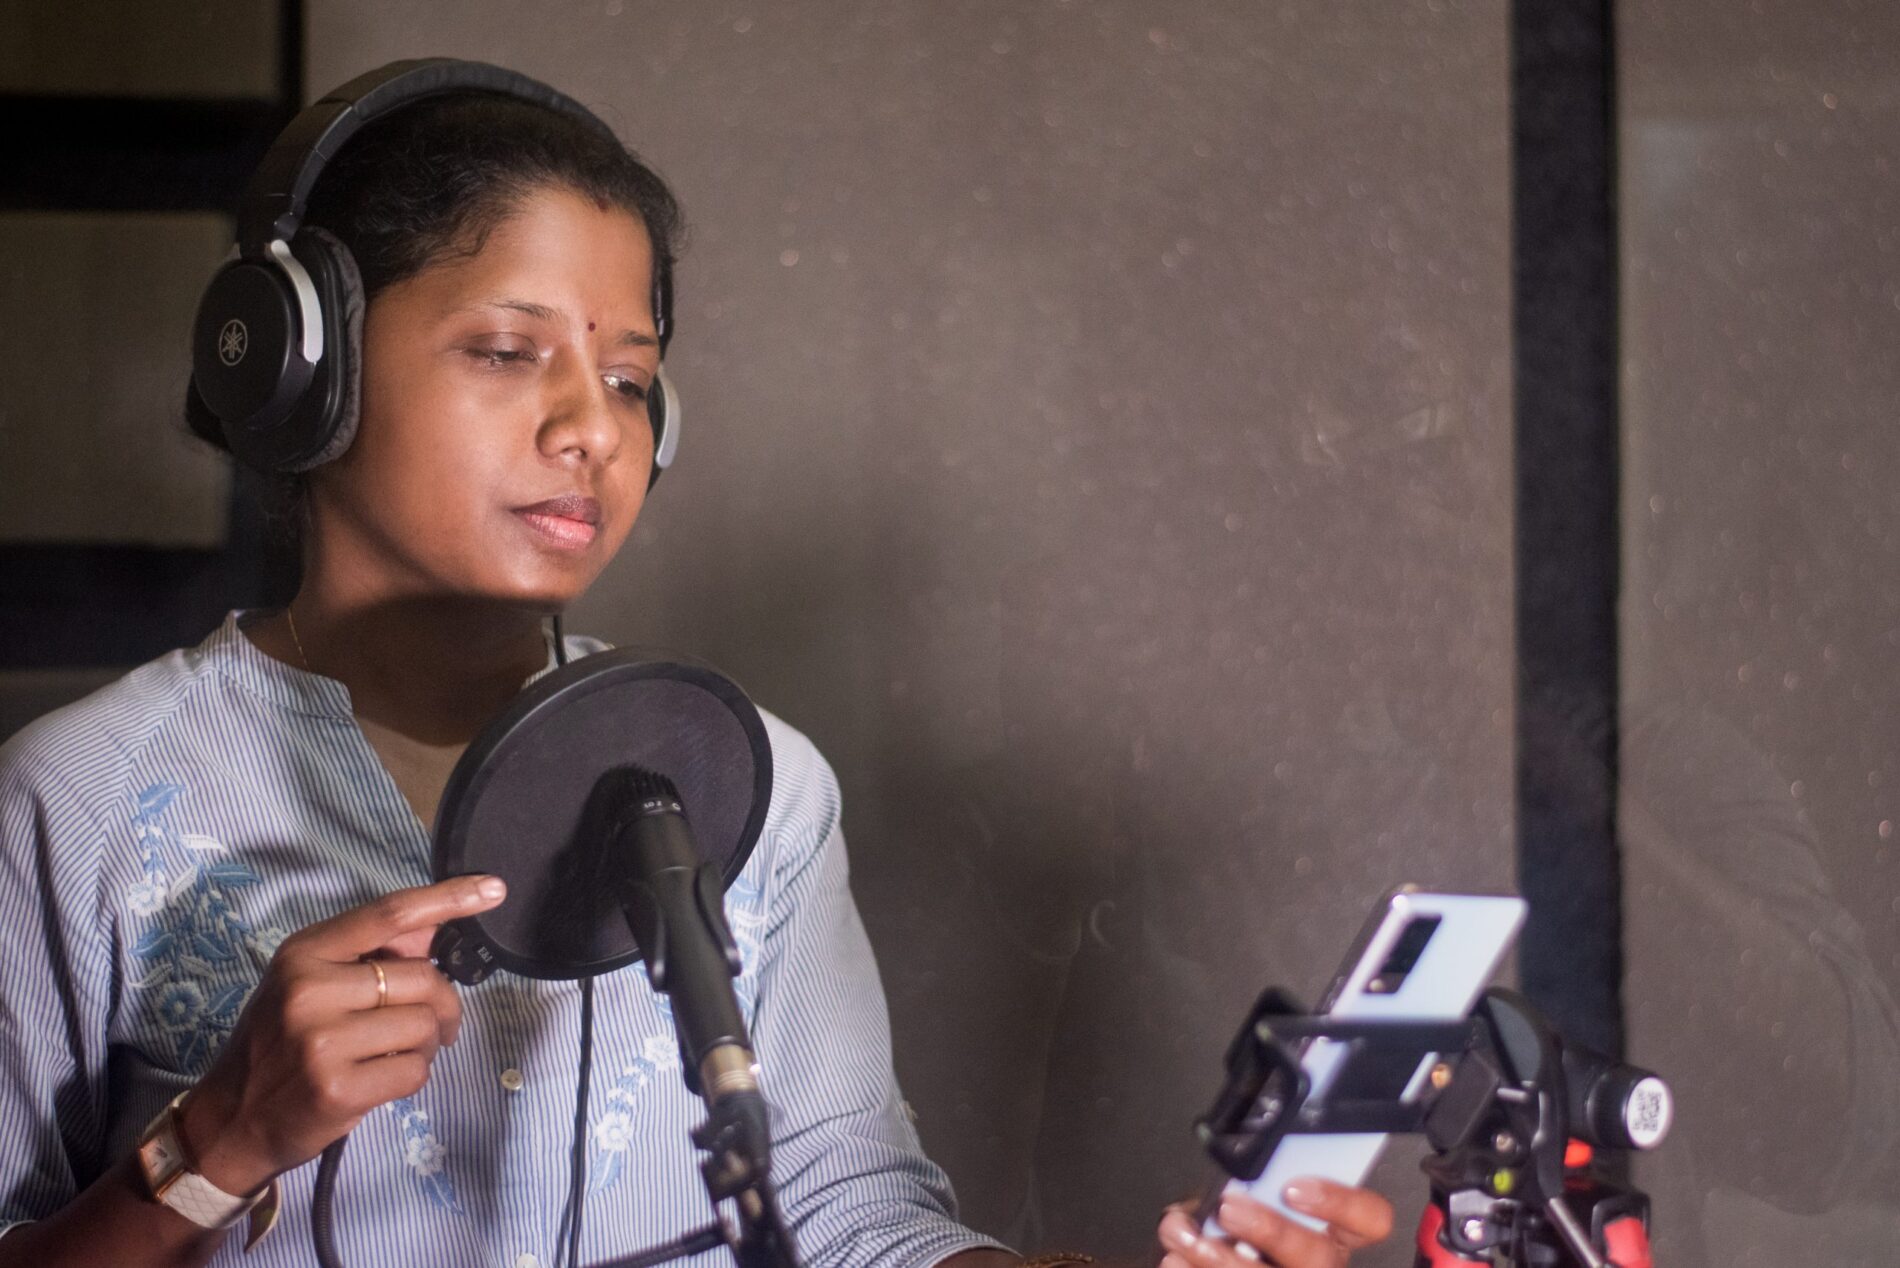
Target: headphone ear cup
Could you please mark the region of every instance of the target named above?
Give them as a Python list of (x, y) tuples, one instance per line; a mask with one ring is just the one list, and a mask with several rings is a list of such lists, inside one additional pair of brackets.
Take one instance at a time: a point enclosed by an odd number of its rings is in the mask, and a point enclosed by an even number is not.
[(680, 407), (679, 398), (665, 372), (662, 361), (648, 390), (647, 401), (648, 414), (654, 437), (654, 457), (649, 480), (649, 491), (654, 487), (663, 471), (671, 466), (677, 454), (680, 436)]
[(209, 434), (221, 434), (232, 451), (247, 462), (253, 434), (269, 431), (283, 421), (312, 378), (314, 367), (303, 355), (306, 302), (293, 281), (272, 261), (239, 257), (225, 263), (207, 285), (194, 321), (192, 340), (192, 376), (188, 395), (216, 425), (200, 427)]
[(342, 242), (314, 226), (299, 233), (289, 247), (273, 242), (265, 259), (240, 258), (227, 263), (213, 278), (201, 301), (193, 332), (193, 371), (186, 408), (200, 434), (212, 431), (211, 419), (240, 463), (266, 474), (298, 473), (330, 460), (347, 448), (356, 431), (363, 296), (359, 270)]
[(336, 459), (352, 444), (360, 422), (362, 341), (365, 300), (360, 271), (349, 249), (332, 234), (318, 226), (307, 226), (298, 233), (292, 244), (293, 251), (304, 264), (319, 292), (325, 327), (325, 353), (309, 387), (294, 408), (285, 431), (296, 435), (295, 448), (278, 459), (276, 470), (299, 474)]

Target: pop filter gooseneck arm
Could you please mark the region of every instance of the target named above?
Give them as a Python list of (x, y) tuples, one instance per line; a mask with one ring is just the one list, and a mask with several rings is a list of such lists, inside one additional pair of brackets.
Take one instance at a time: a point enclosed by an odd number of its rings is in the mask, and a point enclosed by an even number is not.
[[(590, 979), (648, 957), (648, 980), (671, 998), (687, 1087), (707, 1100), (708, 1118), (692, 1136), (711, 1156), (700, 1168), (715, 1210), (713, 1223), (661, 1246), (598, 1267), (641, 1268), (726, 1245), (742, 1268), (799, 1268), (769, 1177), (767, 1113), (731, 984), (738, 958), (723, 920), (722, 890), (738, 876), (762, 830), (772, 788), (771, 751), (762, 716), (734, 683), (698, 661), (619, 649), (565, 663), (526, 688), (468, 747), (447, 783), (435, 824), (432, 869), (436, 880), (474, 873), (498, 874), (509, 886), (509, 899), (491, 912), (442, 925), (430, 950), (438, 968), (468, 986), (500, 969), (547, 980), (581, 979), (585, 1006)], [(333, 1241), (333, 1192), (345, 1138), (325, 1149), (312, 1202), (313, 1240), (321, 1268), (340, 1268)], [(580, 1211), (572, 1209), (564, 1235), (571, 1266), (579, 1247)], [(739, 1219), (731, 1232), (717, 1211), (729, 1199)], [(577, 1091), (577, 1125), (585, 1129), (584, 1084)], [(648, 804), (655, 788), (672, 794), (657, 808)], [(570, 1165), (585, 1165), (578, 1140)]]

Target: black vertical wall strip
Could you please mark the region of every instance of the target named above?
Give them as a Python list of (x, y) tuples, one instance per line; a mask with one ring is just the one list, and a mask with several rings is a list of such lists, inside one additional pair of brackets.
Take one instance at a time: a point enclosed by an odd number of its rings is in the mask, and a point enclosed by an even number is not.
[(1532, 910), (1519, 955), (1523, 986), (1567, 1036), (1616, 1054), (1622, 1050), (1620, 870), (1615, 831), (1618, 653), (1618, 350), (1613, 7), (1609, 0), (1516, 0), (1512, 12), (1513, 249), (1518, 689), (1517, 783), (1520, 884)]

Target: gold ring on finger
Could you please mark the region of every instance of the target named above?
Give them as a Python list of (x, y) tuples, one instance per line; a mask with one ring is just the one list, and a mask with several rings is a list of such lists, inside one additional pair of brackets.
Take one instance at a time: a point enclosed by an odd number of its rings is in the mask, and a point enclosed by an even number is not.
[(386, 972), (379, 960), (372, 959), (367, 962), (374, 972), (376, 977), (377, 995), (375, 1007), (380, 1008), (387, 1004), (388, 990), (388, 982)]

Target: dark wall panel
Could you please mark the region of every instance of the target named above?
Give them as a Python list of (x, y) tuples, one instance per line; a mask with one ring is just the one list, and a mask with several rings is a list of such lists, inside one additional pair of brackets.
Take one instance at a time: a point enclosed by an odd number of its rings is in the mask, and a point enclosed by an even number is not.
[[(857, 894), (884, 964), (904, 1085), (973, 1222), (1012, 1239), (1132, 1254), (1145, 1246), (1159, 1207), (1198, 1182), (1188, 1122), (1212, 1093), (1222, 1047), (1256, 991), (1274, 981), (1315, 994), (1375, 894), (1397, 880), (1508, 888), (1513, 858), (1507, 58), (1501, 3), (777, 5), (567, 3), (382, 5), (354, 1), (312, 7), (307, 83), (318, 89), (393, 56), (445, 53), (499, 60), (551, 79), (603, 110), (675, 183), (695, 224), (671, 368), (687, 401), (685, 448), (618, 563), (573, 622), (619, 641), (658, 640), (709, 656), (820, 743), (841, 773)], [(1422, 1186), (1401, 1168), (1394, 1192), (1411, 1208)], [(1370, 1264), (1410, 1262), (1402, 1239)]]

